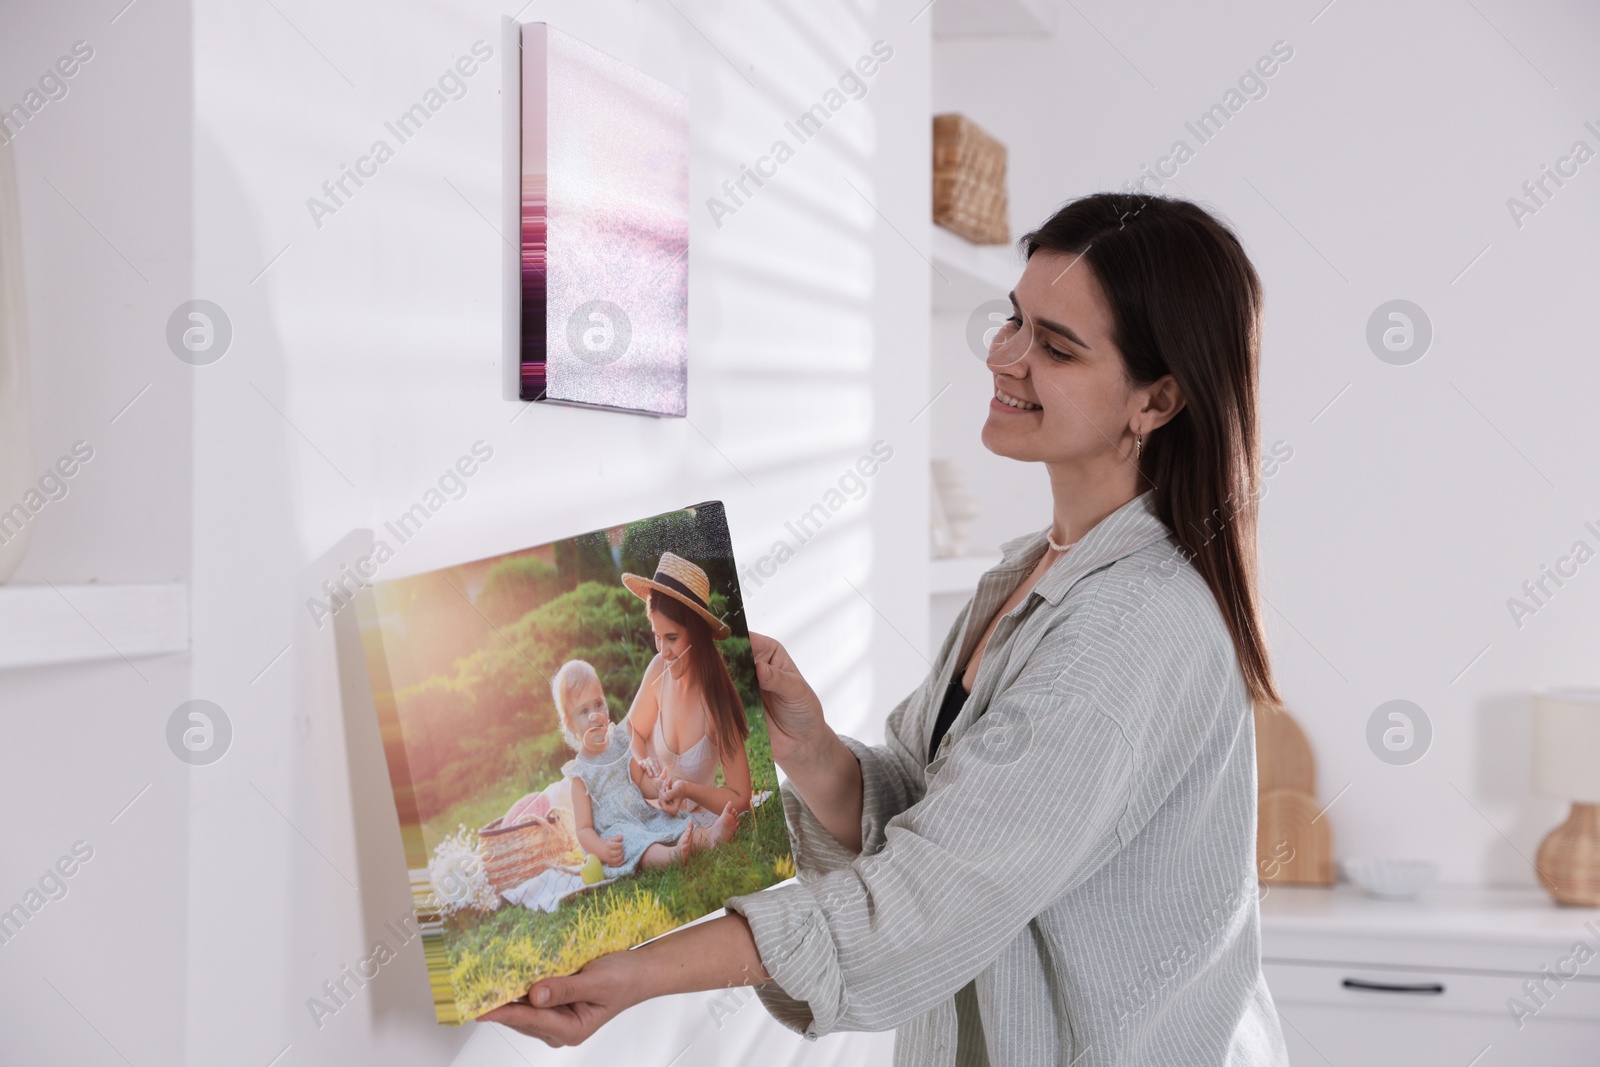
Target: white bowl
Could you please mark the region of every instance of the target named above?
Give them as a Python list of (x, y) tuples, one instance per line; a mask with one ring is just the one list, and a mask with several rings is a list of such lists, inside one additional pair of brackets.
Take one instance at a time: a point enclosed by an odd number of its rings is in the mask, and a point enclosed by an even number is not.
[(1347, 879), (1373, 897), (1391, 900), (1409, 900), (1434, 880), (1438, 872), (1438, 865), (1431, 861), (1419, 860), (1360, 858), (1342, 860), (1341, 865)]

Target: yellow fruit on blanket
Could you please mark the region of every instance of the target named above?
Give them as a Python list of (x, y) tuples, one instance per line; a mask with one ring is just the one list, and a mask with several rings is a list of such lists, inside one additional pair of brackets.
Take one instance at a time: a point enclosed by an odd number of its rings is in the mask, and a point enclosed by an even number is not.
[(599, 883), (604, 877), (601, 862), (598, 856), (590, 854), (584, 863), (581, 872), (581, 878), (585, 885)]

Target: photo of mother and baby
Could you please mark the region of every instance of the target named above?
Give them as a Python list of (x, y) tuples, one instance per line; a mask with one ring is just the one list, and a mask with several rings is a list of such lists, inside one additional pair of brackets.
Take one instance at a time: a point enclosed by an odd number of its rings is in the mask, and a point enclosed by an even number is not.
[(361, 621), (372, 687), (440, 1022), (458, 1025), (522, 995), (540, 977), (572, 973), (600, 955), (633, 947), (723, 907), (724, 900), (795, 877), (792, 853), (778, 782), (724, 507), (710, 501), (616, 526), (374, 585)]
[[(738, 813), (751, 809), (751, 774), (744, 742), (750, 733), (743, 703), (726, 663), (714, 642), (728, 638), (731, 629), (709, 609), (709, 581), (703, 568), (671, 552), (663, 552), (651, 579), (624, 572), (621, 582), (645, 603), (657, 653), (648, 665), (624, 722), (612, 723), (599, 674), (588, 661), (566, 660), (552, 680), (552, 694), (565, 740), (577, 755), (561, 768), (569, 782), (577, 839), (585, 852), (599, 858), (605, 878), (633, 873), (639, 867), (665, 867), (730, 840), (738, 830)], [(523, 798), (507, 812), (502, 825), (513, 826), (540, 792)], [(724, 784), (714, 784), (720, 768)]]

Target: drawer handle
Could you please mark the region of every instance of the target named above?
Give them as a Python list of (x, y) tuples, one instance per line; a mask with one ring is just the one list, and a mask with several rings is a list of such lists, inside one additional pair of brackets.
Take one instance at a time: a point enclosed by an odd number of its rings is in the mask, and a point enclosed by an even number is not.
[(1375, 982), (1353, 978), (1344, 978), (1342, 984), (1344, 988), (1366, 991), (1413, 994), (1436, 995), (1445, 993), (1445, 988), (1442, 983), (1424, 983), (1398, 984)]

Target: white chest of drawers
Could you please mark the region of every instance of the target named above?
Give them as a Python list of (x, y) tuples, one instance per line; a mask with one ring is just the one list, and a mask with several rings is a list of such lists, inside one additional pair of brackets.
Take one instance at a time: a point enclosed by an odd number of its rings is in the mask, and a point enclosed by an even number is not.
[(1280, 887), (1266, 891), (1261, 906), (1263, 966), (1295, 1067), (1600, 1067), (1600, 909), (1559, 908), (1541, 890), (1434, 887), (1408, 902), (1375, 901), (1348, 884), (1332, 888)]

